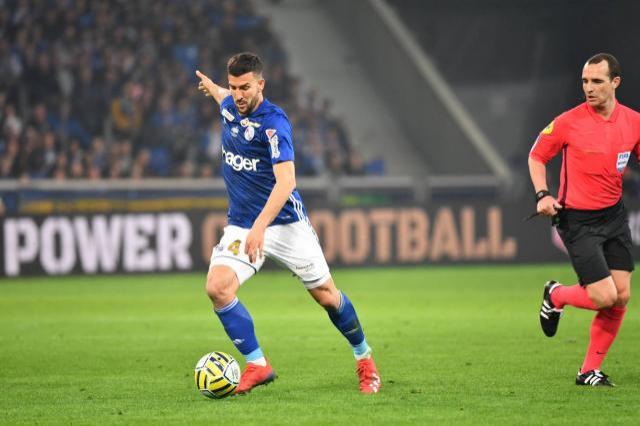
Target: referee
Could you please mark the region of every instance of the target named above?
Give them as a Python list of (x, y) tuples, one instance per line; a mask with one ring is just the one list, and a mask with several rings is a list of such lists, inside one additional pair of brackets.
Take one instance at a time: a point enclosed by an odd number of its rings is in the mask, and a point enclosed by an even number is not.
[[(622, 201), (622, 177), (631, 154), (640, 159), (640, 114), (616, 101), (615, 92), (621, 82), (621, 67), (615, 57), (607, 53), (599, 53), (589, 59), (582, 69), (582, 87), (586, 98), (585, 102), (559, 115), (542, 131), (531, 149), (528, 162), (531, 179), (536, 193), (537, 212), (546, 216), (553, 216), (579, 280), (578, 284), (567, 286), (551, 280), (545, 284), (539, 321), (546, 336), (554, 337), (565, 305), (597, 311), (590, 330), (590, 341), (584, 361), (576, 377), (576, 385), (603, 386), (615, 386), (610, 378), (599, 369), (620, 328), (630, 296), (631, 273), (634, 269), (631, 240), (626, 210)], [(557, 199), (549, 192), (546, 180), (546, 163), (562, 150), (562, 161), (559, 193)]]

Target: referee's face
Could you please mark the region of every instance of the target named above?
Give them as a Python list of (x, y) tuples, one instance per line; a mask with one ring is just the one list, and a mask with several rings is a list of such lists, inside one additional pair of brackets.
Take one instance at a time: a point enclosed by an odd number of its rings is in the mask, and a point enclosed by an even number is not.
[(257, 75), (252, 72), (249, 72), (237, 77), (228, 74), (229, 89), (233, 97), (234, 102), (240, 114), (245, 115), (249, 114), (255, 110), (262, 101), (262, 92), (265, 82), (260, 75)]
[(582, 85), (586, 100), (589, 105), (596, 109), (603, 108), (615, 99), (615, 90), (618, 86), (620, 82), (620, 77), (610, 78), (609, 71), (608, 62), (604, 60), (596, 64), (585, 64), (582, 74)]

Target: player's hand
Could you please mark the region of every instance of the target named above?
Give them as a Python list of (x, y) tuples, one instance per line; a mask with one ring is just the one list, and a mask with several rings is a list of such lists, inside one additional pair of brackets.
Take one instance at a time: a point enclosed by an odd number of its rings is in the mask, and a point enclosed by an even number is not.
[(200, 90), (206, 97), (210, 97), (214, 96), (214, 91), (217, 90), (216, 84), (204, 74), (197, 70), (196, 71), (196, 76), (201, 79), (198, 85), (198, 90)]
[(251, 229), (247, 237), (245, 244), (245, 254), (247, 254), (251, 263), (255, 263), (264, 256), (263, 250), (264, 244), (264, 236), (266, 228), (258, 224), (254, 224)]
[(545, 216), (555, 216), (562, 207), (554, 197), (549, 195), (539, 200), (537, 204), (537, 212)]

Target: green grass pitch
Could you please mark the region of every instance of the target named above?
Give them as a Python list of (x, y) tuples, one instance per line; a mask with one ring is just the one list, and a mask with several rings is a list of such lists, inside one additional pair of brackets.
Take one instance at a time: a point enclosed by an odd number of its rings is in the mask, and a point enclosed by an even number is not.
[(259, 341), (280, 377), (274, 384), (254, 390), (250, 395), (211, 401), (198, 393), (193, 382), (193, 366), (204, 353), (214, 350), (227, 351), (245, 363), (227, 339), (203, 291), (204, 274), (37, 278), (0, 281), (0, 424), (209, 424), (230, 425), (311, 424), (315, 425), (360, 424), (637, 424), (640, 395), (640, 307), (633, 298), (622, 329), (603, 367), (619, 386), (612, 389), (576, 387), (573, 381), (584, 355), (592, 313), (568, 307), (556, 338), (545, 338), (539, 328), (537, 315), (543, 282), (552, 277), (572, 283), (574, 276), (568, 264), (539, 266), (484, 266), (335, 270), (334, 278), (355, 304), (383, 379), (380, 395), (359, 395), (351, 350), (322, 311), (288, 272), (263, 271), (240, 290), (240, 298), (254, 316)]

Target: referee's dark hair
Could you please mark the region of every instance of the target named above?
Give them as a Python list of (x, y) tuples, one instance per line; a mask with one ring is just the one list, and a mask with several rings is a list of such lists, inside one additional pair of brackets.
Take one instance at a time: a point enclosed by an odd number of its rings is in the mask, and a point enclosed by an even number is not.
[(263, 64), (260, 58), (257, 54), (250, 52), (242, 52), (232, 56), (227, 63), (227, 70), (229, 74), (235, 77), (238, 77), (247, 73), (251, 72), (258, 76), (262, 75), (263, 68)]
[(612, 54), (606, 53), (599, 53), (588, 59), (587, 64), (597, 64), (603, 61), (607, 61), (609, 69), (609, 76), (611, 80), (616, 77), (621, 77), (621, 68), (620, 64), (616, 58)]

